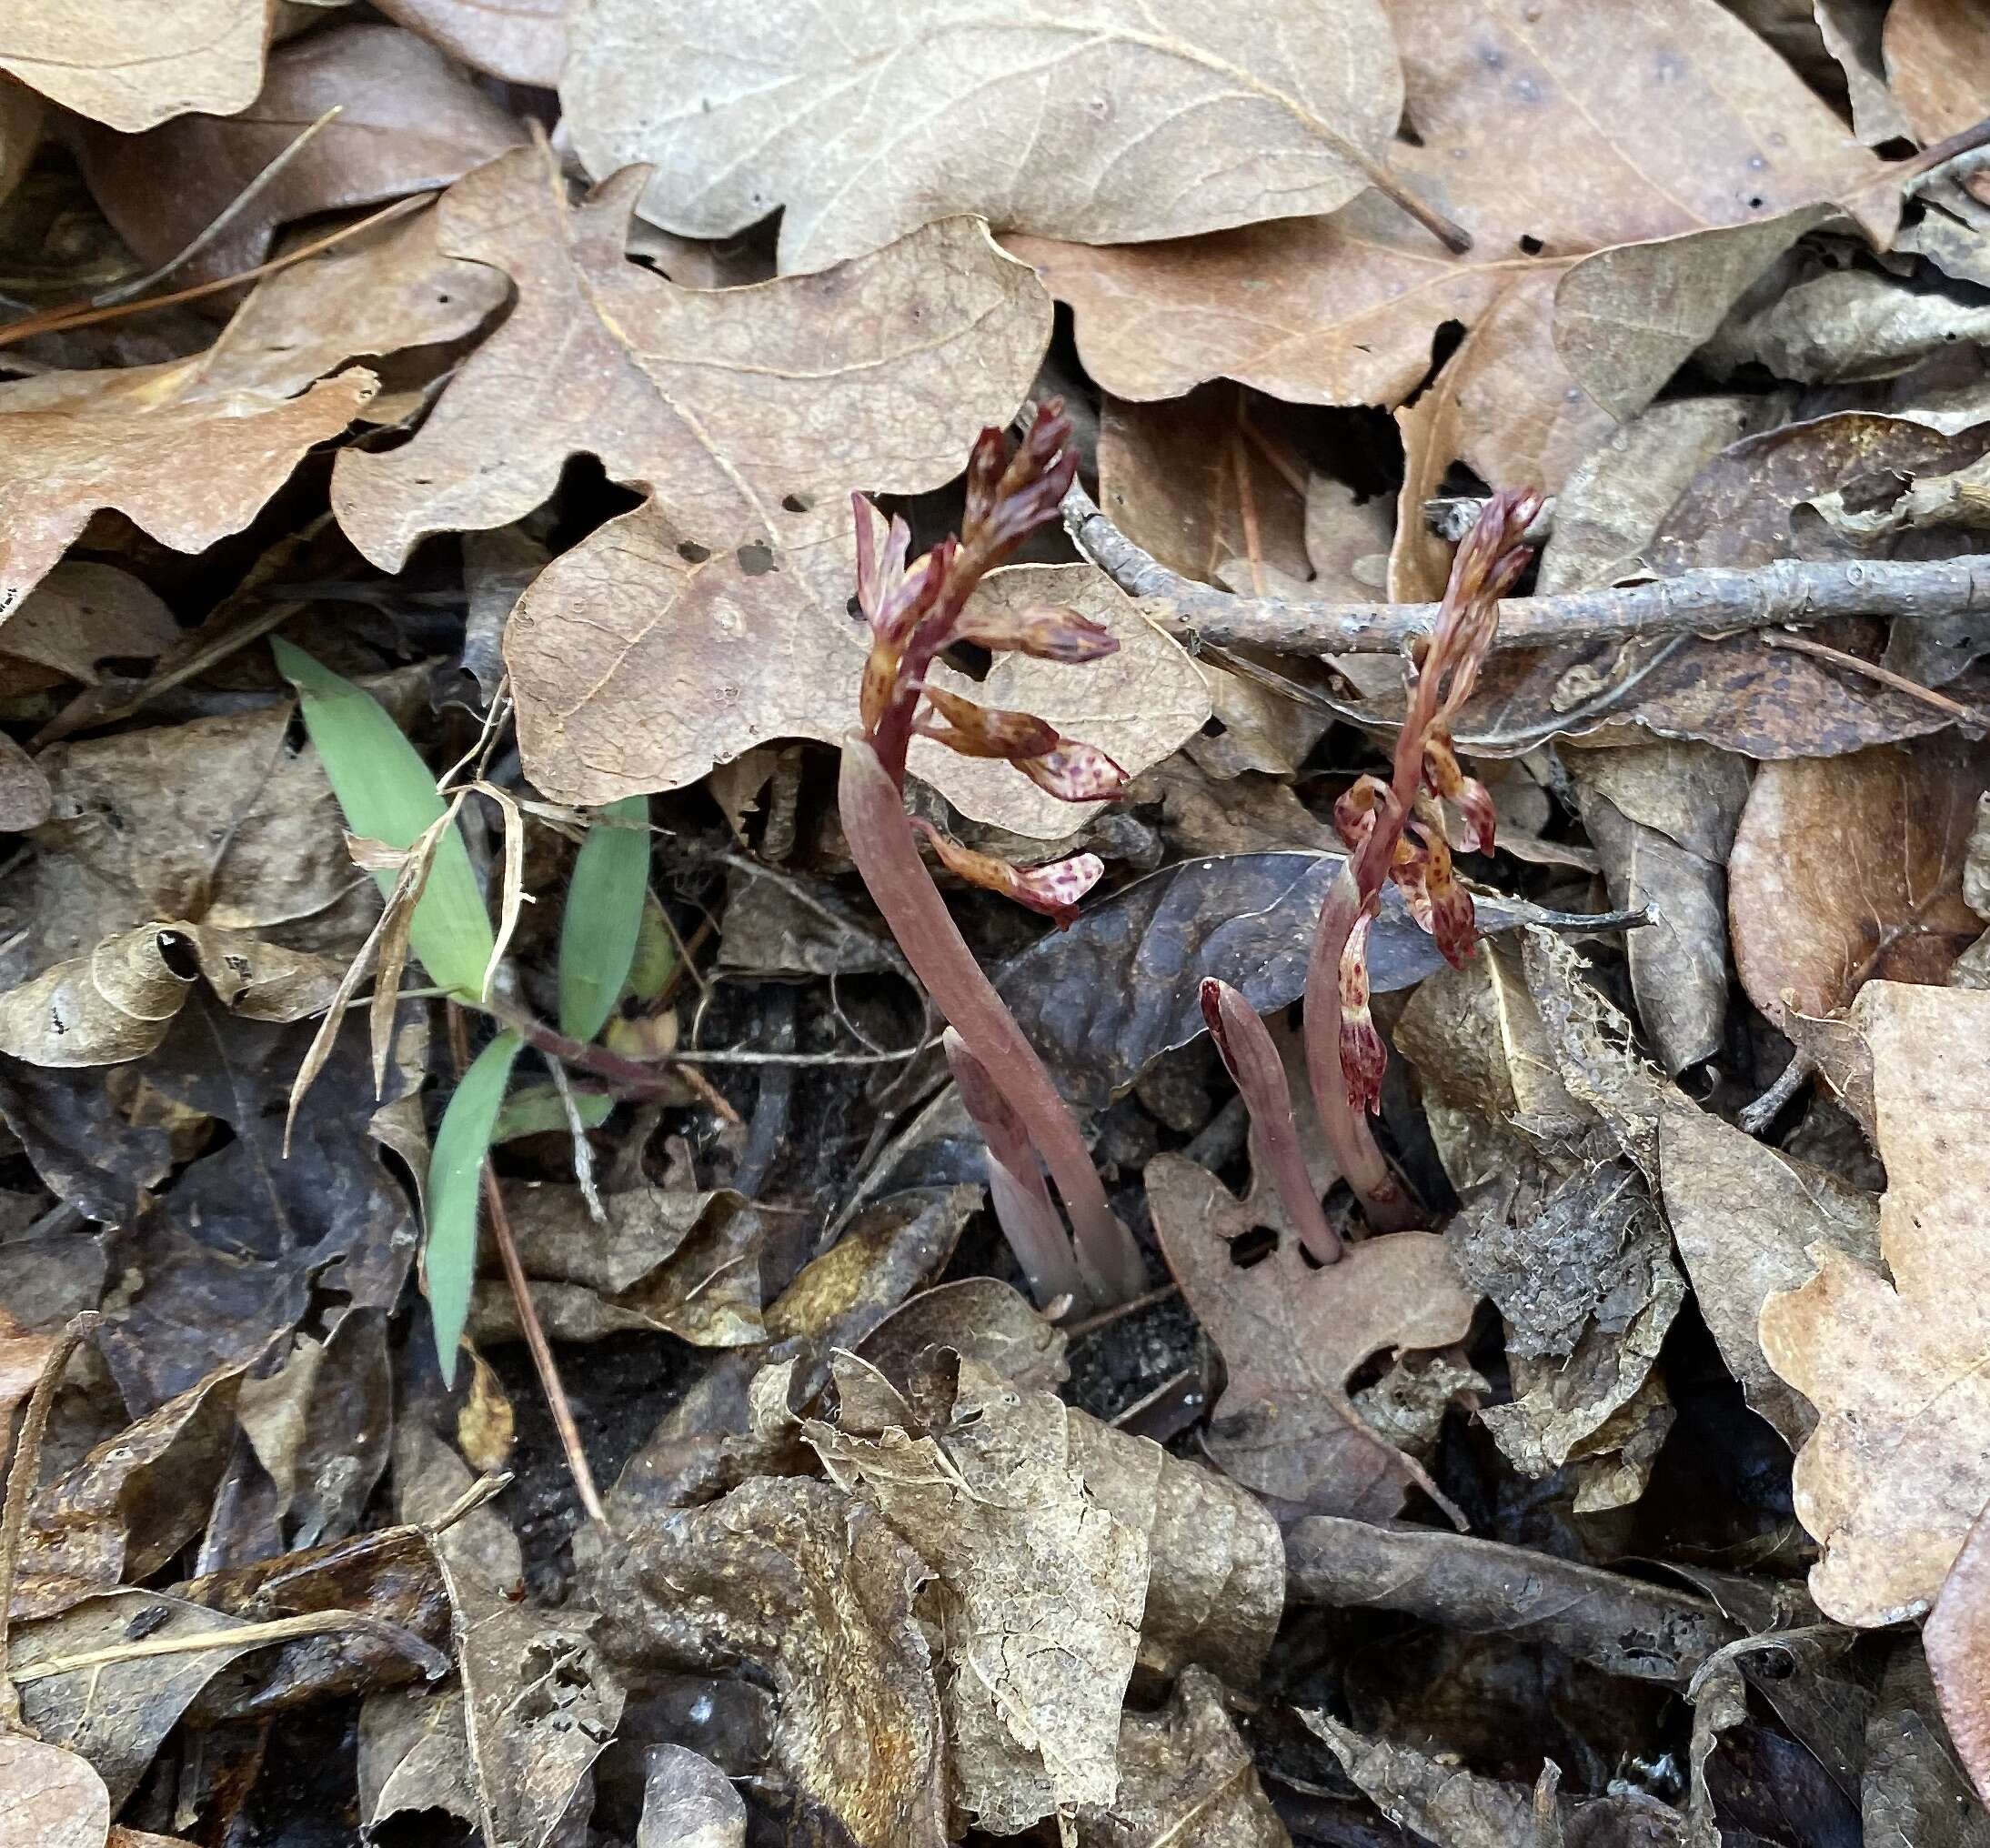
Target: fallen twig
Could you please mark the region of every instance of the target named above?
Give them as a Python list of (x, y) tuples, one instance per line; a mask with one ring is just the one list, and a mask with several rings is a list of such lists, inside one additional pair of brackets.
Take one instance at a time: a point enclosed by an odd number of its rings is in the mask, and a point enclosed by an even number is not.
[[(1850, 616), (1927, 618), (1990, 610), (1990, 554), (1933, 561), (1780, 560), (1752, 569), (1707, 568), (1630, 587), (1503, 600), (1494, 647), (1503, 649), (1764, 628)], [(1317, 603), (1242, 597), (1181, 577), (1127, 538), (1075, 484), (1063, 500), (1064, 521), (1075, 545), (1164, 626), (1221, 647), (1253, 646), (1298, 656), (1395, 652), (1433, 629), (1440, 606), (1433, 603)]]

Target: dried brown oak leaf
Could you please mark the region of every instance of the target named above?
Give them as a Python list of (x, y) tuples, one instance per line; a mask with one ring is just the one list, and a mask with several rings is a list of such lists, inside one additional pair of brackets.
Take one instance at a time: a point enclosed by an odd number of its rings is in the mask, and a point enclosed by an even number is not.
[(57, 1744), (44, 1742), (17, 1732), (0, 1730), (0, 1848), (104, 1848), (110, 1827), (111, 1803), (104, 1781), (85, 1759)]
[(522, 126), (438, 51), (413, 34), (381, 25), (344, 25), (292, 40), (272, 53), (262, 89), (248, 108), (228, 116), (190, 115), (136, 136), (95, 130), (83, 137), (82, 164), (93, 194), (116, 230), (146, 264), (162, 264), (187, 247), (305, 128), (336, 105), (339, 111), (185, 268), (182, 281), (198, 281), (239, 274), (262, 261), (277, 225), (327, 211), (369, 205), (441, 186), (526, 138)]
[(936, 1579), (918, 1604), (930, 1632), (941, 1638), (936, 1672), (958, 1803), (992, 1834), (1014, 1834), (1056, 1811), (1080, 1804), (1109, 1805), (1115, 1795), (1121, 1711), (1136, 1661), (1148, 1581), (1159, 1447), (1134, 1447), (1131, 1458), (1089, 1442), (1077, 1415), (1051, 1392), (1020, 1390), (972, 1360), (935, 1367), (913, 1387), (918, 1410), (876, 1371), (845, 1355), (831, 1361), (839, 1401), (837, 1423), (809, 1421), (802, 1427), (834, 1481), (873, 1505), (929, 1565)]
[(131, 7), (119, 0), (18, 0), (0, 20), (0, 68), (70, 110), (132, 134), (193, 109), (225, 115), (247, 107), (260, 88), (272, 0), (176, 0), (169, 5)]
[(1972, 1527), (1925, 1623), (1923, 1635), (1928, 1667), (1940, 1699), (1941, 1710), (1955, 1748), (1980, 1795), (1990, 1784), (1990, 1523), (1979, 1519)]
[[(1392, 8), (1416, 144), (1393, 146), (1391, 164), (1407, 186), (1472, 232), (1473, 249), (1452, 257), (1376, 196), (1324, 216), (1296, 218), (1184, 242), (1097, 248), (1030, 237), (1008, 240), (1075, 309), (1080, 354), (1093, 377), (1122, 398), (1170, 397), (1221, 375), (1296, 402), (1397, 404), (1425, 377), (1433, 332), (1447, 320), (1483, 323), (1510, 291), (1517, 300), (1459, 369), (1445, 397), (1461, 398), (1455, 449), (1489, 479), (1543, 479), (1574, 460), (1573, 439), (1598, 414), (1553, 346), (1547, 296), (1575, 260), (1612, 246), (1753, 221), (1884, 184), (1879, 166), (1774, 53), (1714, 0), (1668, 0), (1598, 17), (1510, 0), (1397, 0)], [(1683, 287), (1705, 291), (1706, 279), (1691, 249), (1673, 246)]]
[[(1366, 1427), (1346, 1393), (1350, 1377), (1371, 1356), (1397, 1348), (1440, 1348), (1465, 1338), (1478, 1299), (1462, 1281), (1441, 1236), (1416, 1230), (1373, 1237), (1348, 1246), (1341, 1261), (1324, 1270), (1309, 1267), (1296, 1237), (1280, 1224), (1273, 1190), (1264, 1185), (1241, 1201), (1204, 1169), (1182, 1158), (1162, 1154), (1145, 1170), (1150, 1201), (1163, 1252), (1192, 1310), (1226, 1361), (1229, 1384), (1213, 1408), (1207, 1449), (1223, 1471), (1242, 1485), (1300, 1511), (1386, 1522), (1400, 1512), (1409, 1479), (1384, 1437)], [(1234, 1264), (1228, 1242), (1269, 1224), (1282, 1232), (1276, 1250), (1248, 1269)]]
[(1982, 1360), (1990, 1344), (1990, 1311), (1975, 1284), (1990, 1260), (1990, 1157), (1982, 1136), (1983, 1100), (1990, 1084), (1990, 993), (1880, 981), (1866, 985), (1851, 1019), (1870, 1048), (1879, 1147), (1890, 1183), (1880, 1207), (1880, 1240), (1891, 1282), (1835, 1250), (1814, 1249), (1820, 1271), (1799, 1290), (1768, 1299), (1760, 1319), (1764, 1350), (1774, 1370), (1816, 1406), (1820, 1423), (1796, 1460), (1793, 1483), (1796, 1514), (1824, 1551), (1809, 1576), (1812, 1593), (1827, 1617), (1861, 1627), (1902, 1622), (1928, 1609), (1990, 1493), (1990, 1384)]
[(779, 1702), (772, 1747), (774, 1766), (800, 1793), (829, 1811), (858, 1848), (941, 1848), (946, 1840), (945, 1742), (928, 1642), (913, 1615), (914, 1595), (928, 1569), (876, 1511), (825, 1481), (760, 1477), (707, 1506), (649, 1518), (624, 1541), (577, 1536), (576, 1556), (603, 1619), (603, 1644), (618, 1661), (656, 1667), (736, 1667), (742, 1656), (769, 1676)]
[(1929, 144), (1971, 127), (1983, 116), (1985, 96), (1990, 95), (1990, 21), (1974, 0), (1897, 0), (1885, 15), (1882, 45), (1889, 85), (1919, 136)]
[(568, 48), (567, 19), (576, 9), (576, 0), (381, 0), (377, 10), (400, 25), (416, 31), (468, 65), (511, 83), (551, 89), (558, 85)]
[(1981, 933), (1981, 921), (1964, 900), (1963, 876), (1978, 798), (1990, 780), (1990, 751), (1950, 738), (1904, 748), (1884, 747), (1834, 759), (1791, 759), (1761, 766), (1743, 812), (1728, 869), (1730, 931), (1736, 969), (1748, 997), (1771, 1022), (1815, 1060), (1827, 1080), (1869, 1130), (1874, 1119), (1864, 1043), (1844, 1015), (1866, 980), (1942, 983), (1957, 958)]
[(0, 639), (6, 616), (61, 557), (97, 509), (116, 507), (157, 541), (181, 552), (197, 552), (248, 524), (310, 447), (339, 435), (376, 391), (374, 375), (355, 367), (297, 396), (208, 387), (202, 357), (153, 367), (44, 375), (0, 386)]
[(662, 15), (648, 0), (604, 0), (578, 16), (561, 92), (581, 161), (598, 176), (634, 160), (655, 165), (643, 215), (678, 234), (722, 237), (783, 206), (779, 256), (783, 271), (807, 271), (880, 246), (933, 218), (968, 211), (1003, 228), (1099, 243), (1161, 238), (1338, 207), (1362, 191), (1394, 134), (1402, 104), (1402, 76), (1386, 15), (1378, 0), (1267, 0), (1245, 15), (1182, 0), (1096, 0), (1075, 14), (1010, 0), (872, 0), (830, 12), (807, 0), (772, 0), (745, 15), (724, 0), (683, 0)]

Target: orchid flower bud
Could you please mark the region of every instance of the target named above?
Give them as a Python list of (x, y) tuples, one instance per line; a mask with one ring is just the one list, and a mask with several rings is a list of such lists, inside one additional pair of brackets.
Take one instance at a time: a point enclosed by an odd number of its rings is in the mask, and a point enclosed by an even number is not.
[(1075, 919), (1079, 901), (1103, 877), (1103, 861), (1089, 852), (1024, 869), (1006, 860), (965, 847), (919, 817), (912, 823), (928, 839), (943, 865), (968, 882), (1001, 894), (1051, 919), (1063, 929)]
[(1465, 837), (1460, 845), (1464, 851), (1491, 852), (1494, 843), (1496, 815), (1490, 793), (1482, 783), (1463, 773), (1447, 736), (1434, 728), (1424, 742), (1423, 776), (1427, 787), (1438, 797), (1452, 801), (1459, 809), (1465, 824)]
[(1449, 847), (1442, 834), (1440, 817), (1416, 820), (1412, 825), (1423, 845), (1421, 859), (1421, 905), (1412, 901), (1419, 924), (1431, 934), (1440, 951), (1453, 967), (1462, 967), (1473, 955), (1477, 938), (1474, 906), (1470, 893), (1455, 878)]
[(964, 756), (1013, 760), (1041, 756), (1059, 748), (1061, 737), (1049, 721), (1022, 711), (985, 707), (930, 683), (924, 688), (927, 699), (948, 723), (945, 728), (921, 724), (919, 731)]
[(956, 638), (998, 651), (1015, 651), (1032, 658), (1069, 664), (1087, 663), (1118, 652), (1120, 642), (1108, 629), (1072, 610), (1043, 604), (1015, 611), (971, 602), (955, 626)]
[(1350, 932), (1343, 948), (1338, 973), (1341, 1010), (1340, 1060), (1349, 1100), (1357, 1112), (1379, 1113), (1382, 1080), (1388, 1056), (1371, 1014), (1367, 945), (1373, 912), (1365, 909)]
[(1341, 839), (1351, 854), (1373, 832), (1378, 811), (1390, 797), (1388, 786), (1373, 775), (1363, 775), (1337, 798), (1334, 808), (1334, 823)]
[(1061, 800), (1074, 803), (1116, 799), (1123, 795), (1129, 779), (1123, 768), (1104, 751), (1090, 744), (1066, 739), (1050, 751), (1016, 760), (1016, 767), (1048, 793)]

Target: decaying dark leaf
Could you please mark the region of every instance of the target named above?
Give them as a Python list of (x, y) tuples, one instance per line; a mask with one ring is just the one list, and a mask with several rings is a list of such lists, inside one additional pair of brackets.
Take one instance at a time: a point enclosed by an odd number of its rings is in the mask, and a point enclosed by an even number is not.
[[(1211, 976), (1234, 985), (1261, 1014), (1273, 1013), (1299, 998), (1320, 907), (1342, 860), (1340, 854), (1267, 851), (1200, 859), (1151, 873), (1084, 909), (1071, 928), (1043, 938), (994, 972), (994, 981), (1068, 1099), (1080, 1107), (1100, 1108), (1125, 1090), (1162, 1054), (1191, 1043), (1206, 1030), (1199, 1001), (1200, 981)], [(1444, 966), (1430, 935), (1416, 925), (1392, 886), (1368, 939), (1372, 987), (1378, 994), (1410, 986)], [(1570, 921), (1518, 900), (1477, 897), (1479, 930), (1492, 935), (1534, 920)]]
[[(649, 1187), (608, 1195), (602, 1202), (606, 1219), (598, 1224), (577, 1187), (533, 1184), (507, 1189), (506, 1210), (542, 1320), (553, 1339), (583, 1341), (622, 1330), (657, 1329), (705, 1347), (746, 1347), (764, 1341), (759, 1251), (766, 1224), (749, 1203), (731, 1192), (687, 1193)], [(517, 1311), (508, 1284), (494, 1275), (479, 1281), (472, 1303), (470, 1333), (479, 1343), (518, 1337)]]

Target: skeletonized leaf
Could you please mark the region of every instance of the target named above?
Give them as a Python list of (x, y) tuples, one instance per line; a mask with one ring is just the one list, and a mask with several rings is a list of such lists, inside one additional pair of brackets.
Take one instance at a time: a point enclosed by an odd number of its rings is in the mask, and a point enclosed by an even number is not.
[[(368, 694), (279, 637), (271, 641), (280, 668), (298, 692), (306, 723), (352, 832), (406, 852), (447, 812), (433, 776), (384, 708)], [(437, 985), (469, 997), (479, 996), (495, 955), (495, 940), (467, 849), (454, 828), (444, 830), (410, 928), (410, 945)], [(384, 893), (392, 889), (396, 874), (385, 869), (375, 873)]]
[(636, 795), (606, 806), (591, 823), (577, 856), (565, 902), (558, 956), (559, 1023), (564, 1034), (591, 1041), (601, 1029), (633, 967), (648, 893), (650, 845), (648, 798)]
[(477, 1055), (455, 1089), (437, 1130), (429, 1169), (425, 1275), (444, 1384), (452, 1386), (458, 1345), (467, 1321), (474, 1274), (483, 1166), (513, 1066), (523, 1041), (508, 1030), (498, 1036)]
[(1268, 0), (1246, 15), (1171, 0), (1097, 0), (1073, 15), (1004, 0), (891, 0), (829, 11), (802, 0), (773, 0), (745, 14), (719, 0), (685, 0), (661, 15), (645, 0), (605, 0), (579, 15), (561, 91), (576, 147), (597, 177), (636, 161), (654, 166), (643, 215), (681, 235), (723, 237), (783, 206), (781, 267), (809, 271), (879, 246), (933, 218), (970, 211), (1001, 227), (1099, 243), (1169, 237), (1267, 218), (1332, 211), (1363, 190), (1394, 133), (1402, 101), (1401, 73), (1387, 19), (1376, 0)]

